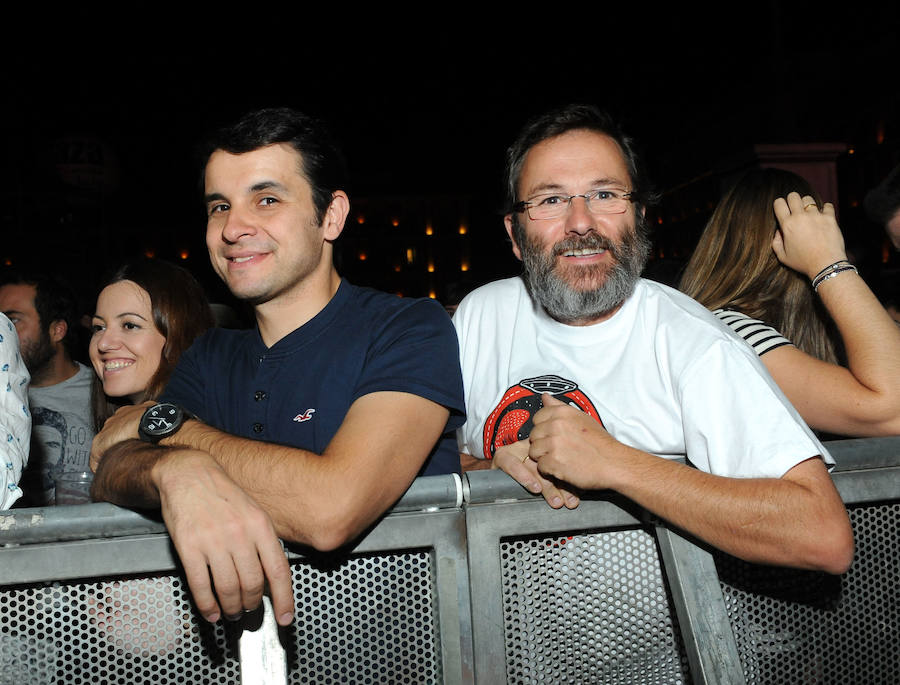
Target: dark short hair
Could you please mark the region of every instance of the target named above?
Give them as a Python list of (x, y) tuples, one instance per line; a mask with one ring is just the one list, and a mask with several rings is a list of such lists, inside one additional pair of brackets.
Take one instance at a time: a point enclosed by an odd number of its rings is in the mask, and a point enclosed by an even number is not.
[(869, 219), (884, 226), (900, 209), (900, 165), (897, 165), (880, 184), (868, 192), (864, 199), (864, 208)]
[(76, 329), (78, 314), (78, 300), (75, 292), (69, 284), (58, 276), (36, 271), (17, 271), (6, 275), (3, 279), (2, 285), (27, 285), (35, 288), (34, 306), (39, 318), (42, 333), (47, 333), (51, 324), (56, 321), (64, 321), (68, 327), (62, 342), (69, 355), (73, 354), (77, 338)]
[(249, 112), (233, 124), (219, 129), (209, 136), (201, 148), (201, 188), (205, 178), (205, 169), (210, 157), (215, 151), (220, 150), (233, 154), (243, 154), (274, 144), (288, 144), (300, 155), (301, 163), (300, 171), (311, 185), (317, 223), (321, 222), (336, 190), (346, 190), (348, 179), (347, 167), (344, 156), (337, 143), (323, 121), (307, 114), (288, 108), (267, 108)]
[(609, 113), (593, 105), (583, 104), (570, 104), (538, 116), (527, 123), (507, 151), (506, 162), (506, 205), (509, 212), (518, 201), (517, 188), (526, 156), (531, 148), (543, 141), (576, 130), (588, 130), (603, 134), (613, 139), (620, 148), (628, 170), (634, 190), (635, 203), (637, 211), (656, 202), (657, 197), (651, 188), (633, 139), (625, 134), (619, 125)]

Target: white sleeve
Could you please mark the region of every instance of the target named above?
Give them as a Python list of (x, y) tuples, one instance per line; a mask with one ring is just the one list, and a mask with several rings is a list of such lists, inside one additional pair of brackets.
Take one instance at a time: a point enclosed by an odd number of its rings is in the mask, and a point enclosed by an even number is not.
[(750, 348), (736, 350), (736, 344), (720, 341), (710, 346), (693, 361), (681, 384), (682, 421), (688, 458), (700, 469), (716, 475), (750, 478), (770, 477), (778, 479), (799, 462), (820, 455), (827, 465), (833, 465), (833, 460), (772, 379)]
[(30, 377), (20, 354), (18, 337), (14, 326), (5, 315), (0, 314), (0, 461), (0, 509), (7, 509), (23, 495), (19, 485), (19, 479), (28, 460), (32, 419), (28, 406), (27, 391)]

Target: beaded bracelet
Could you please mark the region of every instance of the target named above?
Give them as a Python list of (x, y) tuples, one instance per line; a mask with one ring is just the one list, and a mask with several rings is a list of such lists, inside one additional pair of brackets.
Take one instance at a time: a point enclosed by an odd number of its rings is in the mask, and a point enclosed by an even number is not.
[(812, 280), (812, 286), (816, 292), (821, 284), (827, 280), (834, 277), (843, 272), (850, 271), (858, 273), (858, 268), (846, 260), (841, 260), (826, 267), (815, 276)]

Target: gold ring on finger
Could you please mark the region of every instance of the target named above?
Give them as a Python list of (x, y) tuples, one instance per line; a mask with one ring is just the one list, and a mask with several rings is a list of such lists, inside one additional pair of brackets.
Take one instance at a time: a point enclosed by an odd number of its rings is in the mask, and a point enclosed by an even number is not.
[(814, 203), (809, 203), (805, 205), (804, 205), (803, 209), (805, 210), (811, 207), (815, 207), (817, 210), (818, 208), (817, 204), (813, 202)]

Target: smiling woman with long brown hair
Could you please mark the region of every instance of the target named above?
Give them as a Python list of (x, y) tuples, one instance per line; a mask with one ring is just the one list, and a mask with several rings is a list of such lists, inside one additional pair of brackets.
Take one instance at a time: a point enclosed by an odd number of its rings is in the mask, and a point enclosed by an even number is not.
[(88, 351), (96, 376), (93, 398), (95, 423), (98, 431), (119, 405), (139, 403), (160, 396), (180, 356), (200, 334), (213, 325), (213, 316), (202, 288), (190, 273), (181, 267), (160, 260), (143, 259), (123, 265), (107, 281), (99, 295), (92, 323), (93, 333)]
[[(802, 176), (774, 168), (749, 171), (724, 196), (711, 217), (681, 279), (680, 289), (712, 310), (753, 346), (779, 386), (812, 428), (834, 434), (852, 436), (900, 435), (900, 331), (848, 259), (833, 205), (822, 202)], [(836, 349), (842, 345), (847, 366), (839, 365)], [(838, 339), (828, 331), (836, 330)]]

